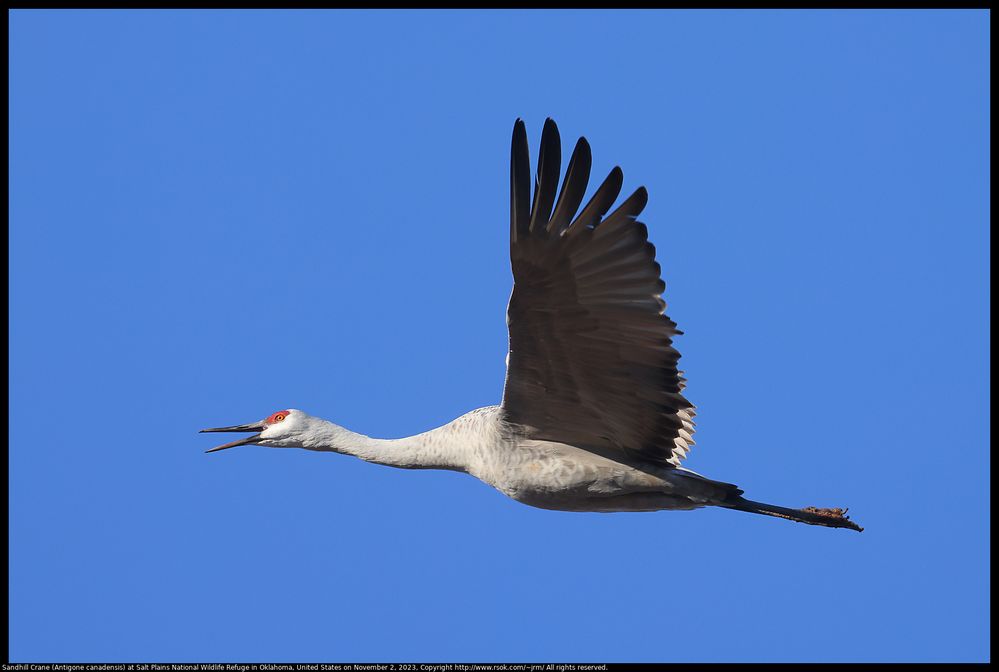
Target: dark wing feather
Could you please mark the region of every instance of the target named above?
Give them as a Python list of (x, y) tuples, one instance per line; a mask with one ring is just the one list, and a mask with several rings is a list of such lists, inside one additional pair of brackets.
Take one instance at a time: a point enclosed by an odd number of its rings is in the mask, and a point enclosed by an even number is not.
[[(555, 211), (548, 223), (547, 230), (549, 234), (560, 234), (568, 228), (575, 213), (583, 199), (587, 185), (591, 166), (591, 154), (589, 146), (585, 138), (580, 138), (572, 154)], [(559, 178), (556, 173), (555, 179)]]
[(561, 146), (559, 134), (557, 128), (552, 120), (548, 119), (545, 124), (543, 131), (535, 187), (534, 199), (531, 211), (530, 228), (533, 231), (547, 223), (552, 213), (552, 208), (556, 198), (561, 159)]
[(591, 166), (590, 147), (583, 138), (576, 144), (557, 203), (554, 191), (559, 179), (560, 143), (555, 123), (549, 119), (545, 125), (532, 210), (524, 211), (530, 199), (529, 158), (524, 122), (516, 121), (512, 151), (512, 201), (511, 258), (515, 283), (508, 310), (510, 350), (503, 406), (508, 420), (525, 427), (535, 438), (559, 441), (597, 450), (617, 450), (632, 459), (678, 466), (692, 444), (694, 407), (683, 397), (684, 379), (676, 367), (680, 355), (672, 346), (672, 337), (681, 333), (667, 316), (661, 295), (665, 287), (646, 226), (636, 219), (647, 203), (648, 193), (641, 187), (604, 219), (622, 187), (621, 169), (615, 167), (574, 221), (586, 188)]
[(529, 233), (530, 229), (530, 163), (525, 125), (518, 118), (514, 128), (511, 151), (511, 240), (515, 241)]

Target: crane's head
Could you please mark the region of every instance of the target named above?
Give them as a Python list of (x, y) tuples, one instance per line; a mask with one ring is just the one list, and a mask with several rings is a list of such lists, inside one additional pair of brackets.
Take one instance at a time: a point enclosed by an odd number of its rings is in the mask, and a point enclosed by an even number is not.
[(242, 445), (248, 445), (253, 444), (272, 447), (302, 447), (301, 436), (310, 430), (312, 417), (298, 409), (288, 409), (275, 412), (263, 420), (246, 424), (225, 427), (202, 429), (201, 433), (212, 432), (254, 432), (254, 435), (215, 447), (205, 452), (214, 452)]

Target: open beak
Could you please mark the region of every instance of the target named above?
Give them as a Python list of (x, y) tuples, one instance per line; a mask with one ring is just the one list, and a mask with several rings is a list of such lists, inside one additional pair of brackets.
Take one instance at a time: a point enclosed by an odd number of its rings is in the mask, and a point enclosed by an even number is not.
[(257, 422), (248, 424), (225, 427), (203, 429), (199, 433), (227, 432), (258, 432), (258, 433), (252, 436), (232, 442), (221, 445), (206, 451), (206, 453), (214, 452), (242, 445), (257, 444), (260, 440), (260, 433), (266, 428), (262, 422)]

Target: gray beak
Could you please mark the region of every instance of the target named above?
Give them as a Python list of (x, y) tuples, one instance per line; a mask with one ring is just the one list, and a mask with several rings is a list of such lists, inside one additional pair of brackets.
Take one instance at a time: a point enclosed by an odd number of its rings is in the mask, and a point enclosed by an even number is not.
[(232, 442), (221, 445), (206, 451), (206, 453), (214, 452), (242, 445), (256, 444), (261, 440), (259, 433), (265, 429), (263, 422), (257, 422), (248, 424), (216, 428), (201, 429), (200, 433), (229, 432), (258, 432), (258, 434)]

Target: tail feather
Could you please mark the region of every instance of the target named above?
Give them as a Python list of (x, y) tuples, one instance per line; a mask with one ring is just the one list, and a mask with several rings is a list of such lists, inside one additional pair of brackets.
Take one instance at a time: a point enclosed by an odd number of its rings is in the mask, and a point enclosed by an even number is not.
[(847, 515), (847, 509), (806, 507), (802, 509), (794, 509), (757, 502), (746, 499), (740, 496), (736, 496), (719, 505), (724, 507), (747, 512), (777, 517), (813, 525), (852, 529), (862, 533), (863, 528), (851, 521)]

